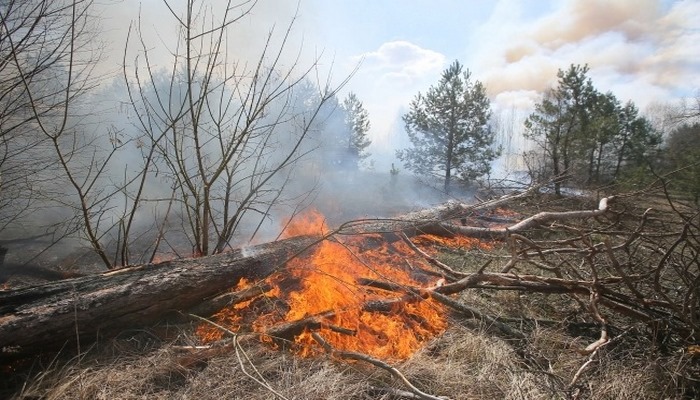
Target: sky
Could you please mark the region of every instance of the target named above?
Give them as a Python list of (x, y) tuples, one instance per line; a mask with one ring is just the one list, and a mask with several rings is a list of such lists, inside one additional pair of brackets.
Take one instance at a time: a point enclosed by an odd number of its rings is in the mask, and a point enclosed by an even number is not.
[[(643, 111), (656, 104), (673, 102), (697, 95), (700, 84), (700, 0), (526, 0), (300, 0), (259, 0), (252, 13), (238, 24), (230, 53), (243, 58), (256, 55), (259, 39), (272, 29), (280, 34), (296, 14), (289, 48), (302, 48), (302, 62), (309, 62), (320, 54), (320, 67), (331, 70), (336, 83), (358, 68), (340, 95), (355, 92), (370, 114), (372, 145), (370, 149), (380, 168), (385, 168), (394, 149), (407, 144), (400, 119), (414, 97), (438, 82), (441, 72), (456, 59), (470, 70), (474, 79), (484, 82), (495, 112), (515, 112), (526, 116), (544, 90), (556, 85), (556, 72), (573, 64), (588, 64), (595, 87), (602, 91), (611, 91), (623, 102), (631, 100)], [(114, 54), (121, 54), (127, 25), (141, 13), (142, 28), (154, 47), (166, 42), (174, 31), (173, 19), (161, 1), (155, 0), (119, 0), (104, 13), (109, 18), (105, 25)], [(182, 1), (172, 1), (175, 10)]]

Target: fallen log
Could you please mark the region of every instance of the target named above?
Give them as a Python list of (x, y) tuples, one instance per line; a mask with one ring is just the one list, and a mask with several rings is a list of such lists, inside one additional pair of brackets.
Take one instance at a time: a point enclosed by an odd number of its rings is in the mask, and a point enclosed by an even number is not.
[[(538, 190), (540, 186), (533, 186), (522, 192), (517, 192), (495, 199), (474, 204), (468, 204), (456, 201), (452, 201), (424, 210), (412, 212), (392, 218), (364, 219), (346, 222), (333, 232), (340, 235), (351, 235), (380, 233), (387, 234), (386, 239), (392, 241), (401, 240), (398, 232), (410, 237), (422, 234), (432, 234), (440, 236), (451, 237), (456, 234), (452, 224), (445, 222), (456, 219), (461, 219), (476, 212), (492, 209), (515, 200), (530, 196)], [(465, 230), (467, 236), (484, 237), (490, 237), (489, 228), (480, 228), (473, 232)], [(496, 231), (494, 237), (501, 238), (502, 232)]]
[(186, 311), (235, 286), (241, 278), (252, 280), (265, 278), (275, 271), (289, 258), (307, 249), (318, 241), (318, 237), (305, 236), (254, 246), (245, 251), (240, 250), (208, 257), (176, 260), (159, 263), (129, 267), (102, 274), (64, 280), (42, 285), (0, 292), (0, 358), (15, 358), (59, 348), (65, 345), (85, 344), (96, 340), (99, 335), (111, 336), (131, 327), (151, 325), (176, 311)]

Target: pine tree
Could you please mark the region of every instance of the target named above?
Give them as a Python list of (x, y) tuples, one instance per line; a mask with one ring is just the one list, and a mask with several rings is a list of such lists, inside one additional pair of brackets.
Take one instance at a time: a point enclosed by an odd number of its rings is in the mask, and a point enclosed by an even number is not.
[[(571, 175), (575, 172), (576, 168), (585, 165), (583, 161), (589, 158), (591, 148), (597, 145), (591, 133), (593, 126), (591, 117), (596, 98), (599, 96), (587, 75), (588, 67), (571, 65), (567, 71), (559, 70), (557, 75), (559, 79), (557, 87), (546, 92), (541, 102), (535, 105), (535, 110), (525, 122), (525, 137), (534, 140), (540, 147), (547, 159), (546, 164), (550, 173), (545, 174), (545, 178), (552, 177), (561, 178), (564, 174)], [(562, 179), (556, 179), (555, 184), (555, 192), (560, 195)]]
[(499, 152), (493, 148), (494, 134), (488, 124), (490, 116), (490, 103), (486, 95), (484, 86), (478, 81), (472, 82), (470, 72), (457, 61), (446, 69), (437, 85), (430, 87), (425, 95), (419, 93), (411, 103), (409, 111), (403, 118), (408, 135), (413, 147), (397, 151), (397, 156), (403, 163), (406, 168), (418, 174), (444, 177), (444, 191), (449, 192), (452, 177), (456, 176), (465, 181), (473, 180), (490, 172), (490, 163), (497, 157)]
[(615, 147), (615, 166), (613, 174), (614, 179), (619, 179), (623, 168), (632, 169), (641, 167), (645, 168), (648, 163), (653, 157), (655, 153), (662, 141), (661, 135), (654, 129), (649, 121), (644, 117), (639, 115), (639, 109), (630, 101), (623, 107), (621, 107), (618, 113), (618, 120), (619, 130), (613, 139), (613, 143)]
[(368, 136), (370, 127), (369, 114), (355, 94), (350, 92), (343, 102), (343, 108), (345, 112), (345, 120), (346, 124), (349, 129), (349, 136), (347, 142), (347, 149), (350, 159), (356, 166), (370, 155), (367, 151), (367, 147), (372, 143)]
[(670, 179), (672, 189), (690, 196), (696, 205), (700, 205), (700, 123), (693, 124), (684, 124), (672, 131), (666, 143), (665, 156), (666, 172), (673, 172)]
[(525, 137), (534, 141), (538, 146), (544, 160), (545, 170), (540, 178), (547, 179), (555, 177), (555, 192), (560, 195), (563, 176), (588, 185), (600, 183), (613, 179), (618, 179), (623, 168), (633, 169), (645, 166), (654, 150), (660, 142), (660, 137), (655, 133), (647, 120), (639, 116), (634, 104), (629, 102), (623, 107), (612, 93), (601, 93), (596, 90), (587, 74), (588, 66), (573, 65), (567, 70), (558, 70), (558, 86), (545, 93), (541, 101), (535, 105), (535, 110), (525, 122)]

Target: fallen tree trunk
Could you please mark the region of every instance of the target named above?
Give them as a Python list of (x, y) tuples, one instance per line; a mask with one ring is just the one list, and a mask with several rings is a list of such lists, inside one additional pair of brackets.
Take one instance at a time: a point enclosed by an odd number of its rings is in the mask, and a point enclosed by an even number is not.
[[(401, 240), (400, 233), (410, 237), (422, 234), (433, 234), (443, 236), (453, 236), (463, 232), (455, 232), (452, 224), (445, 222), (456, 219), (461, 219), (474, 213), (492, 209), (503, 205), (509, 202), (529, 196), (536, 192), (539, 187), (534, 186), (522, 192), (510, 194), (496, 199), (475, 204), (467, 204), (455, 201), (451, 201), (431, 208), (413, 212), (392, 218), (376, 219), (365, 219), (350, 221), (341, 225), (334, 233), (340, 235), (351, 235), (379, 233), (388, 234), (386, 238), (392, 241)], [(473, 233), (466, 231), (464, 235), (478, 237), (490, 237), (487, 227), (485, 232), (479, 229)], [(502, 236), (500, 230), (492, 236), (499, 238)]]
[(169, 261), (157, 264), (134, 266), (102, 274), (65, 280), (42, 285), (0, 292), (0, 357), (18, 357), (58, 348), (69, 342), (78, 343), (92, 342), (99, 335), (113, 335), (131, 327), (151, 325), (171, 313), (188, 310), (208, 299), (234, 287), (242, 277), (251, 280), (265, 278), (277, 269), (289, 258), (313, 245), (320, 238), (305, 236), (256, 246), (248, 249), (244, 252), (240, 250), (208, 257)]

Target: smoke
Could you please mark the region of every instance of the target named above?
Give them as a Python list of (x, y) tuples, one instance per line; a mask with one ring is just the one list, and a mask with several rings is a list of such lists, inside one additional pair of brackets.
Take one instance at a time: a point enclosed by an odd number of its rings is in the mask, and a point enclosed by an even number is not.
[[(305, 17), (311, 10), (302, 4), (298, 15), (296, 2), (262, 0), (246, 15), (247, 2), (230, 12), (241, 16), (225, 37), (226, 61), (248, 70), (256, 64), (269, 38), (269, 50), (284, 47), (277, 66), (283, 70), (317, 66), (310, 83), (317, 91), (345, 78), (342, 74), (361, 62), (361, 67), (352, 81), (352, 89), (370, 112), (373, 145), (369, 149), (375, 162), (373, 171), (347, 168), (347, 161), (339, 160), (337, 141), (344, 127), (332, 106), (325, 111), (300, 153), (308, 153), (294, 170), (289, 169), (270, 183), (274, 186), (288, 184), (290, 189), (280, 207), (267, 211), (263, 208), (246, 214), (241, 223), (241, 244), (257, 229), (256, 240), (274, 239), (289, 216), (312, 204), (324, 212), (332, 225), (352, 218), (385, 216), (412, 208), (432, 205), (446, 199), (439, 191), (421, 184), (402, 169), (396, 177), (388, 171), (395, 161), (394, 150), (407, 146), (401, 117), (413, 96), (437, 82), (449, 56), (428, 46), (395, 37), (345, 58), (334, 60), (332, 48), (317, 62), (323, 50), (315, 48), (315, 37), (305, 37)], [(641, 108), (651, 102), (677, 97), (677, 87), (698, 88), (700, 43), (699, 21), (688, 16), (700, 14), (700, 3), (692, 1), (665, 2), (650, 0), (640, 2), (572, 0), (537, 6), (546, 10), (534, 16), (520, 1), (511, 0), (498, 1), (489, 18), (480, 23), (474, 36), (462, 39), (473, 43), (464, 62), (473, 72), (473, 77), (483, 82), (495, 104), (494, 111), (504, 135), (500, 140), (509, 156), (519, 152), (524, 145), (513, 138), (525, 114), (539, 100), (539, 94), (556, 83), (556, 71), (573, 63), (589, 64), (594, 84), (603, 91), (612, 90), (622, 101), (632, 97)], [(144, 72), (146, 51), (153, 71), (167, 71), (172, 67), (173, 53), (182, 45), (175, 17), (162, 2), (128, 0), (101, 2), (96, 13), (102, 22), (103, 58), (93, 73), (105, 79), (80, 114), (89, 115), (80, 123), (104, 151), (109, 151), (112, 139), (127, 143), (110, 163), (100, 184), (115, 187), (143, 164), (143, 148), (139, 147), (136, 116), (130, 111), (121, 69), (124, 56), (128, 77)], [(137, 214), (139, 232), (155, 229), (163, 219), (167, 202), (155, 201), (144, 204)], [(265, 162), (273, 163), (293, 141), (297, 120), (289, 118), (276, 133), (275, 152), (265, 153)], [(145, 198), (166, 200), (172, 192), (162, 163), (147, 183)], [(121, 194), (104, 204), (105, 216), (103, 227), (112, 224), (129, 204), (129, 197)], [(210, 16), (209, 25), (223, 18), (225, 0), (203, 1), (198, 13)], [(335, 67), (342, 71), (328, 82), (324, 77)], [(503, 159), (503, 169), (518, 168), (511, 159)], [(173, 11), (182, 10), (183, 1), (172, 1)], [(170, 218), (168, 226), (176, 229), (182, 222)], [(292, 107), (301, 107), (308, 98), (300, 97)], [(296, 15), (300, 23), (285, 31)], [(37, 225), (46, 214), (34, 214)], [(111, 230), (105, 238), (119, 236)], [(76, 201), (67, 195), (64, 202)], [(144, 37), (143, 48), (137, 35)], [(63, 214), (51, 211), (52, 217)]]
[[(179, 44), (177, 39), (181, 33), (175, 18), (184, 18), (185, 0), (171, 0), (167, 2), (172, 7), (172, 13), (163, 1), (117, 0), (104, 0), (96, 4), (95, 15), (101, 22), (100, 38), (105, 45), (105, 51), (95, 72), (104, 76), (121, 74), (125, 49), (127, 66), (133, 69), (135, 57), (141, 57), (142, 63), (144, 55), (136, 35), (140, 33), (145, 38), (151, 64), (157, 69), (162, 68), (168, 69), (172, 64), (172, 54)], [(238, 18), (237, 22), (231, 25), (224, 40), (227, 51), (230, 55), (229, 61), (246, 62), (254, 62), (259, 58), (266, 41), (271, 38), (270, 45), (272, 49), (278, 49), (285, 36), (285, 31), (293, 21), (297, 11), (295, 2), (280, 2), (272, 0), (244, 1), (240, 2), (224, 0), (208, 0), (198, 2), (195, 18), (206, 15), (206, 22), (197, 27), (197, 32), (203, 32), (223, 19), (228, 5), (228, 19)], [(286, 47), (288, 51), (283, 54), (284, 62), (290, 64), (297, 56), (299, 51), (303, 51), (306, 60), (313, 59), (313, 49), (305, 48), (302, 29), (296, 24), (292, 29)], [(127, 49), (127, 37), (130, 42)]]
[(593, 1), (577, 0), (552, 3), (552, 9), (532, 19), (519, 1), (500, 1), (491, 16), (480, 28), (474, 42), (479, 43), (474, 58), (476, 75), (484, 81), (491, 97), (505, 106), (528, 107), (532, 93), (541, 92), (556, 84), (556, 70), (564, 69), (570, 64), (588, 64), (594, 84), (603, 91), (612, 91), (623, 100), (632, 99), (641, 108), (655, 101), (676, 99), (691, 92), (678, 92), (679, 88), (694, 88), (700, 85), (697, 73), (700, 67), (696, 55), (700, 50), (700, 21), (688, 17), (700, 13), (700, 3), (693, 1), (666, 2), (647, 0), (638, 2), (597, 0)]

